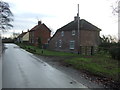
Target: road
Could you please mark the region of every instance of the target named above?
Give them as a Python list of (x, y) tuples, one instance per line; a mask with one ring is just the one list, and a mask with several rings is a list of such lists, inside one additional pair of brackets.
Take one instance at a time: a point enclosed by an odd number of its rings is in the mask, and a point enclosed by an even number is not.
[(1, 35), (0, 38), (0, 89), (2, 89), (2, 44)]
[(13, 44), (5, 44), (6, 49), (5, 50), (3, 53), (2, 70), (3, 70), (2, 77), (3, 78), (2, 85), (3, 88), (87, 88), (87, 87), (78, 82), (69, 76), (58, 70), (54, 68), (45, 62), (40, 59), (36, 57), (32, 54), (18, 47), (17, 45)]

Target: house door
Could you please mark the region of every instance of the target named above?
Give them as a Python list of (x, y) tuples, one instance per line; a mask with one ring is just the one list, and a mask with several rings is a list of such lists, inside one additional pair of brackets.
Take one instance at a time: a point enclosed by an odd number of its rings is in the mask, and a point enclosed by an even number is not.
[(82, 46), (80, 46), (79, 49), (79, 54), (82, 54)]
[(91, 46), (91, 55), (95, 54), (94, 53), (94, 48), (95, 47)]

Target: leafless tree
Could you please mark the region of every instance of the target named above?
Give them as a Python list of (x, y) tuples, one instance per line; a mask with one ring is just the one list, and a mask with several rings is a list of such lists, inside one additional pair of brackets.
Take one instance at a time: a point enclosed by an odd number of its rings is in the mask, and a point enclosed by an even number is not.
[(120, 13), (120, 0), (115, 0), (115, 3), (111, 6), (113, 10), (112, 13), (115, 15)]
[(9, 4), (1, 0), (0, 3), (0, 29), (1, 31), (5, 31), (5, 30), (10, 28), (14, 26), (9, 23), (12, 21), (13, 21), (13, 15), (10, 9), (10, 8)]
[(20, 34), (21, 33), (16, 33), (14, 32), (12, 36), (14, 38), (18, 37)]
[(112, 6), (113, 10), (112, 14), (113, 13), (114, 15), (118, 15), (118, 41), (120, 41), (120, 0), (115, 0), (115, 2)]

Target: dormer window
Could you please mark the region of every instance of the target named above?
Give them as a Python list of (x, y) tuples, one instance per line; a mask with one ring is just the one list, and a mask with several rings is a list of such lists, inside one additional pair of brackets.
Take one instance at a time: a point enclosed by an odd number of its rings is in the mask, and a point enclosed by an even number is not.
[(72, 30), (72, 36), (76, 35), (75, 34), (75, 30)]
[(64, 31), (62, 31), (61, 34), (62, 38), (64, 35)]

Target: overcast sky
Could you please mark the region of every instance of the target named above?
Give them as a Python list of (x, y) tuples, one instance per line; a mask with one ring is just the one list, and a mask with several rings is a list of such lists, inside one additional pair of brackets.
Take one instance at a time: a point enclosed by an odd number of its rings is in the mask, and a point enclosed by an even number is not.
[(14, 23), (13, 21), (14, 28), (13, 28), (6, 33), (2, 34), (5, 36), (10, 36), (10, 32), (11, 34), (13, 31), (21, 33), (23, 31), (27, 31), (27, 30), (32, 28), (33, 27), (37, 24), (38, 20), (40, 20), (44, 23), (51, 29), (55, 32), (57, 29), (74, 20), (74, 16), (78, 15), (77, 14), (77, 4), (79, 4), (79, 14), (81, 19), (84, 19), (101, 29), (103, 30), (99, 33), (102, 35), (115, 35), (117, 38), (118, 30), (118, 23), (117, 16), (114, 16), (112, 13), (112, 9), (111, 7), (113, 3), (114, 5), (114, 0), (2, 0), (9, 3), (11, 11), (13, 12), (14, 16)]

